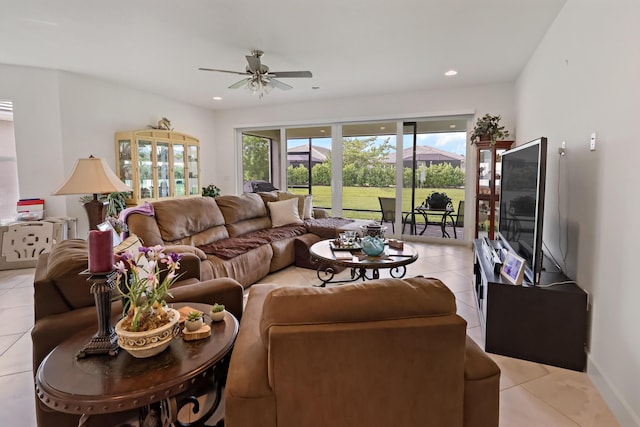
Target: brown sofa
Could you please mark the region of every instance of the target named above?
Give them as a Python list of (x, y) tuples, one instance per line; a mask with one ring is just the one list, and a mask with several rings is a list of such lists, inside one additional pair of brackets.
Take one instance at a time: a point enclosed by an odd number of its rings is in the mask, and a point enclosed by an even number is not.
[[(74, 239), (63, 241), (54, 246), (51, 252), (40, 256), (37, 263), (34, 281), (34, 300), (35, 322), (31, 333), (33, 346), (33, 369), (34, 377), (40, 363), (52, 349), (65, 339), (77, 332), (87, 329), (97, 331), (97, 317), (94, 300), (85, 276), (78, 274), (87, 269), (88, 249), (86, 241)], [(227, 278), (200, 281), (200, 258), (191, 254), (185, 254), (181, 260), (180, 279), (173, 285), (171, 292), (174, 298), (170, 302), (197, 302), (211, 304), (215, 302), (225, 304), (227, 310), (240, 320), (243, 312), (243, 287), (233, 279)], [(79, 417), (51, 411), (41, 404), (36, 397), (36, 414), (39, 427), (66, 427), (77, 426)], [(92, 417), (88, 426), (114, 426), (121, 420), (129, 418), (132, 414), (121, 413), (108, 416)], [(119, 299), (112, 304), (113, 319), (122, 314), (122, 306)]]
[(466, 334), (466, 322), (456, 314), (455, 297), (440, 280), (417, 277), (406, 279), (385, 279), (331, 288), (280, 287), (268, 284), (252, 286), (231, 359), (225, 392), (225, 427), (321, 427), (386, 426), (421, 427), (474, 426), (483, 427), (498, 426), (500, 369)]
[[(226, 195), (215, 198), (207, 197), (197, 197), (153, 202), (154, 215), (150, 216), (139, 213), (132, 213), (126, 217), (129, 230), (140, 238), (145, 245), (181, 245), (180, 250), (196, 254), (201, 260), (201, 276), (203, 280), (218, 277), (231, 277), (247, 288), (272, 272), (296, 263), (295, 241), (304, 235), (318, 234), (325, 238), (333, 237), (341, 230), (360, 226), (359, 222), (338, 218), (327, 218), (308, 220), (302, 225), (288, 225), (273, 228), (266, 203), (279, 200), (278, 192), (267, 193), (246, 193), (242, 195)], [(314, 210), (316, 217), (322, 211)]]

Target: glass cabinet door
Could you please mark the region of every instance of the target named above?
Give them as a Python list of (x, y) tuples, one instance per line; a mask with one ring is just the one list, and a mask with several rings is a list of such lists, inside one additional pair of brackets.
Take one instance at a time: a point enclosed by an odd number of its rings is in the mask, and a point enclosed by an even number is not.
[(149, 202), (180, 197), (196, 196), (201, 195), (199, 159), (199, 140), (189, 135), (173, 132), (144, 129), (144, 130), (116, 132), (114, 138), (116, 157), (116, 175), (132, 189), (126, 200), (129, 206), (139, 205), (145, 201)]
[(152, 151), (153, 145), (151, 141), (145, 140), (138, 140), (138, 168), (139, 172), (138, 193), (141, 199), (147, 199), (155, 197), (154, 192), (153, 166)]
[(492, 151), (489, 149), (480, 149), (479, 152), (479, 167), (478, 171), (479, 175), (479, 195), (491, 195), (492, 193), (492, 163)]
[(513, 141), (498, 141), (494, 144), (487, 141), (482, 141), (477, 143), (478, 147), (478, 175), (476, 201), (477, 199), (476, 212), (476, 237), (481, 236), (486, 236), (493, 240), (498, 225), (500, 204), (501, 162), (502, 154), (511, 147)]
[(118, 140), (118, 177), (127, 185), (133, 189), (133, 163), (131, 147), (131, 140), (127, 139), (128, 140)]
[(185, 164), (184, 160), (185, 148), (184, 144), (172, 144), (173, 164), (173, 196), (185, 196)]
[(196, 195), (200, 194), (199, 169), (198, 167), (199, 163), (199, 146), (189, 144), (187, 145), (188, 155), (187, 157), (188, 161), (187, 165), (188, 169), (188, 187), (189, 195)]
[(169, 152), (169, 142), (157, 142), (155, 151), (156, 155), (156, 168), (157, 174), (158, 198), (170, 197), (169, 185), (170, 187), (170, 175)]

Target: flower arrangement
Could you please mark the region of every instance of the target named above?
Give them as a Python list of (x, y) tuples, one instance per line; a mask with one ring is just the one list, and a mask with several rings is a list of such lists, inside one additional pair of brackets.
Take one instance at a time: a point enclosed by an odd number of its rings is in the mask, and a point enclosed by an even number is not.
[(180, 276), (175, 271), (179, 269), (180, 254), (174, 253), (165, 254), (162, 246), (157, 245), (153, 247), (140, 247), (136, 256), (130, 251), (125, 252), (115, 266), (117, 271), (116, 285), (124, 300), (124, 309), (125, 320), (122, 324), (124, 330), (135, 332), (151, 330), (168, 323), (170, 319), (166, 307), (166, 298), (171, 296), (169, 289)]
[(509, 136), (509, 132), (505, 130), (505, 126), (500, 126), (501, 116), (492, 116), (489, 114), (484, 114), (486, 115), (478, 119), (470, 136), (471, 144), (474, 144), (483, 139), (491, 141), (491, 144), (495, 144), (497, 140), (502, 140)]

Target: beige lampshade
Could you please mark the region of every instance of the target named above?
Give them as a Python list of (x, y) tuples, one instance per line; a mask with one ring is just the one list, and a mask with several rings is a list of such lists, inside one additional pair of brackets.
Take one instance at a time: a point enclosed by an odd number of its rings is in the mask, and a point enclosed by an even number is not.
[(81, 158), (77, 160), (71, 175), (52, 195), (91, 194), (100, 194), (116, 192), (123, 192), (132, 191), (132, 189), (121, 181), (109, 167), (103, 159), (91, 156), (88, 158)]

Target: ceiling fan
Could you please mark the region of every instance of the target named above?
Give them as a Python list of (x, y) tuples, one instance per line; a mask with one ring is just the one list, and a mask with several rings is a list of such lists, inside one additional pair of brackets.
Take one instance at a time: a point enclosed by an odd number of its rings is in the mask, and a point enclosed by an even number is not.
[(252, 50), (251, 55), (247, 55), (246, 59), (248, 63), (244, 72), (205, 68), (199, 68), (199, 70), (221, 72), (248, 76), (228, 87), (231, 89), (236, 89), (245, 86), (255, 94), (258, 94), (260, 98), (272, 88), (275, 87), (284, 90), (292, 89), (292, 86), (275, 79), (278, 78), (311, 78), (313, 74), (309, 71), (286, 71), (280, 72), (270, 71), (268, 66), (260, 62), (264, 52), (260, 50)]

